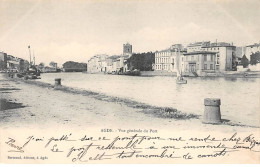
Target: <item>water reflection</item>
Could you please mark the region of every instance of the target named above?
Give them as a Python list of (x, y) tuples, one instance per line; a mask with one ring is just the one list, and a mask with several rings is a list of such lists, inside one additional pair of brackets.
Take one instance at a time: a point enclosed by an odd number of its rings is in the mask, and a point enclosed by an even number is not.
[(228, 81), (236, 82), (238, 78), (232, 77), (224, 77), (225, 80)]

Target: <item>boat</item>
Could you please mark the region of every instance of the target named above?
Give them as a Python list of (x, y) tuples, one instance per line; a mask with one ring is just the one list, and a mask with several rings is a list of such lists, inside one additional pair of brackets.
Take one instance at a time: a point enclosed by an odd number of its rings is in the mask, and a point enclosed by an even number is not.
[(176, 61), (177, 67), (177, 72), (176, 83), (179, 84), (187, 84), (187, 80), (186, 80), (183, 78), (181, 70), (179, 68), (180, 54), (180, 50), (178, 49), (177, 57)]
[(25, 71), (21, 71), (15, 75), (19, 78), (24, 78), (25, 80), (30, 79), (41, 79), (40, 75), (40, 71), (36, 68), (35, 63), (35, 56), (34, 58), (34, 62), (32, 65), (31, 57), (30, 46), (28, 46), (30, 59), (29, 65), (29, 69), (28, 67)]
[(140, 70), (134, 69), (136, 70), (130, 70), (123, 73), (125, 75), (136, 76), (140, 76)]
[(179, 84), (187, 84), (187, 80), (184, 79), (182, 75), (178, 76), (177, 74), (176, 83)]

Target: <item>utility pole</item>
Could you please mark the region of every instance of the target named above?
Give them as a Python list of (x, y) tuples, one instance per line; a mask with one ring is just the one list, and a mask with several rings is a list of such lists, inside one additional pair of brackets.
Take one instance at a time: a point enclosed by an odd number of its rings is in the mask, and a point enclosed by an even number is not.
[(35, 60), (34, 49), (33, 51), (33, 63), (35, 67)]
[(30, 45), (28, 46), (29, 54), (30, 58), (29, 67), (31, 67), (31, 56)]

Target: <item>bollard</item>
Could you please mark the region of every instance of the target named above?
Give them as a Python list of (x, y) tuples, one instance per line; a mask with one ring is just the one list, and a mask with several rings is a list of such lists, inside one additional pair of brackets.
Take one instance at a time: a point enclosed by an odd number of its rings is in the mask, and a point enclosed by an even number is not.
[(61, 85), (61, 78), (55, 78), (55, 87), (60, 87)]
[(201, 122), (208, 124), (220, 124), (221, 122), (220, 104), (221, 105), (220, 99), (216, 98), (205, 98), (204, 101), (205, 108), (204, 112), (203, 121)]

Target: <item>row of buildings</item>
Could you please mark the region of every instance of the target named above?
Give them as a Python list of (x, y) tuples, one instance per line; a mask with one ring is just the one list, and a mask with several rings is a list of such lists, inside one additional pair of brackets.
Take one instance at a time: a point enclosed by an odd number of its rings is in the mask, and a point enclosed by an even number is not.
[(250, 58), (250, 54), (251, 55), (257, 52), (260, 52), (260, 43), (256, 43), (251, 45), (239, 47), (236, 48), (236, 52), (238, 57), (243, 57), (241, 56), (245, 55), (249, 61)]
[[(258, 44), (249, 45), (244, 47), (237, 47), (232, 44), (234, 43), (219, 42), (201, 41), (203, 42), (198, 42), (190, 43), (186, 48), (181, 44), (175, 44), (166, 49), (160, 51), (156, 51), (154, 60), (153, 65), (153, 71), (168, 72), (172, 72), (181, 73), (185, 75), (194, 76), (203, 76), (210, 73), (219, 73), (227, 71), (233, 71), (237, 70), (237, 64), (238, 66), (243, 55), (245, 55), (249, 60), (252, 53), (260, 52), (260, 43)], [(88, 62), (88, 73), (113, 73), (124, 72), (129, 70), (126, 61), (133, 55), (132, 50), (132, 46), (128, 43), (123, 45), (123, 54), (119, 55), (109, 56), (105, 54), (97, 55), (93, 56)]]
[(212, 42), (208, 41), (203, 42), (197, 42), (189, 44), (186, 49), (180, 44), (173, 45), (168, 49), (155, 52), (155, 71), (163, 71), (184, 73), (188, 75), (203, 75), (206, 73), (220, 72), (225, 71), (229, 71), (233, 70), (234, 63), (237, 61), (236, 54), (236, 47), (231, 44), (223, 42), (219, 42), (211, 43)]
[(87, 64), (87, 71), (90, 73), (122, 73), (128, 70), (127, 63), (126, 64), (127, 59), (131, 57), (132, 55), (132, 45), (128, 43), (127, 44), (123, 44), (123, 54), (119, 55), (107, 56), (109, 55), (103, 54), (96, 55), (90, 58)]
[(28, 61), (21, 58), (15, 57), (11, 55), (6, 54), (8, 53), (0, 52), (0, 70), (3, 71), (9, 70), (14, 71), (18, 71), (22, 72), (26, 71), (29, 67), (29, 63)]

